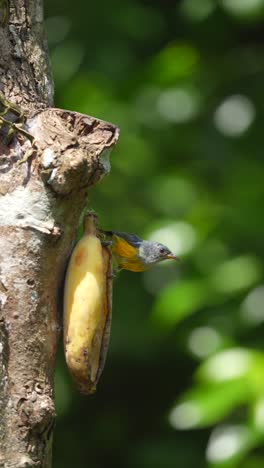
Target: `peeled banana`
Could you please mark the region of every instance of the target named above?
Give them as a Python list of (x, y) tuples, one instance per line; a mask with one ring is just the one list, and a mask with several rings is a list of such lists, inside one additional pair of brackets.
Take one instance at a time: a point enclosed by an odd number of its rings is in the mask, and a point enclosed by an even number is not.
[(67, 269), (64, 292), (64, 348), (67, 365), (80, 391), (86, 394), (91, 394), (95, 392), (97, 383), (103, 369), (106, 357), (110, 334), (111, 320), (112, 290), (112, 276), (111, 253), (109, 247), (103, 246), (97, 235), (96, 224), (96, 218), (94, 214), (88, 214), (85, 220), (84, 234), (73, 250)]

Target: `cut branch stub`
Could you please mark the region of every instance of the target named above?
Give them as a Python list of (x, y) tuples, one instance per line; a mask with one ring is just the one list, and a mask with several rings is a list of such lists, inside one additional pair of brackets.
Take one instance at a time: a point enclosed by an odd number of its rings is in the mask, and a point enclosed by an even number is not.
[(74, 191), (89, 187), (97, 182), (110, 171), (109, 153), (111, 149), (115, 144), (118, 138), (119, 132), (118, 128), (112, 124), (92, 117), (74, 112), (51, 108), (40, 113), (32, 119), (28, 121), (28, 128), (35, 138), (35, 145), (38, 151), (38, 158), (35, 162), (39, 173), (46, 183), (57, 193), (62, 195), (66, 195)]

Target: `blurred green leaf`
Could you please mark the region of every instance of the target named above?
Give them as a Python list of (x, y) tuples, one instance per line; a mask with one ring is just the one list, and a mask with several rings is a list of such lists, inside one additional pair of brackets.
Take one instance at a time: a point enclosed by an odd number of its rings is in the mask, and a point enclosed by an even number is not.
[(238, 292), (251, 286), (257, 283), (261, 276), (262, 272), (262, 268), (259, 262), (255, 257), (245, 256), (227, 260), (220, 264), (211, 275), (210, 280), (211, 285), (218, 291), (222, 293), (230, 294)]
[(206, 304), (208, 290), (207, 289), (206, 283), (200, 280), (182, 280), (184, 281), (171, 283), (167, 288), (163, 290), (157, 299), (153, 311), (153, 320), (163, 326), (171, 327), (177, 324), (185, 318), (195, 312), (201, 307)]
[(199, 382), (208, 383), (208, 384), (227, 381), (232, 381), (237, 378), (242, 378), (246, 379), (252, 390), (252, 395), (262, 394), (264, 391), (264, 355), (263, 353), (247, 349), (239, 348), (231, 348), (215, 354), (207, 359), (198, 369), (196, 373), (196, 377)]
[(171, 411), (169, 417), (170, 424), (177, 429), (187, 429), (206, 426), (220, 421), (236, 407), (241, 404), (249, 400), (251, 396), (251, 390), (246, 379), (235, 379), (231, 381), (205, 385), (196, 387), (184, 394), (180, 401)]
[(257, 432), (249, 426), (240, 424), (241, 425), (225, 425), (217, 427), (213, 430), (208, 443), (206, 455), (209, 462), (209, 466), (212, 468), (241, 468), (241, 461), (250, 450), (255, 447), (261, 442), (261, 438), (258, 432)]
[(260, 453), (259, 455), (254, 454), (249, 456), (244, 460), (242, 461), (241, 462), (240, 468), (263, 468), (263, 458)]
[(172, 43), (165, 48), (155, 57), (149, 67), (148, 74), (151, 81), (161, 85), (169, 85), (180, 79), (185, 78), (196, 71), (200, 60), (199, 51), (190, 44), (178, 43)]
[(252, 402), (250, 410), (250, 421), (251, 425), (254, 429), (260, 433), (263, 433), (263, 438), (264, 436), (264, 391), (260, 396), (259, 398)]

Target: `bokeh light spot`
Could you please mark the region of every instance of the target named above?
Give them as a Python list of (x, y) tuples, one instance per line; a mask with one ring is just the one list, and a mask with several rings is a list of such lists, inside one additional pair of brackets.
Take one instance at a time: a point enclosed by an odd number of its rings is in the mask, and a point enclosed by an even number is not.
[(236, 16), (248, 16), (255, 15), (261, 12), (264, 6), (264, 1), (262, 0), (221, 0), (222, 6), (230, 13), (235, 15)]
[(169, 415), (169, 421), (172, 427), (176, 429), (187, 429), (191, 428), (195, 426), (200, 422), (201, 416), (200, 411), (196, 404), (192, 402), (186, 402), (178, 405), (172, 409)]
[(201, 21), (207, 18), (214, 10), (216, 6), (216, 3), (211, 0), (183, 0), (182, 4), (181, 5), (181, 10), (184, 16), (189, 19), (195, 21)]
[(215, 270), (212, 275), (210, 279), (211, 284), (216, 291), (223, 293), (233, 293), (251, 286), (258, 280), (261, 274), (261, 267), (258, 261), (253, 257), (247, 256), (239, 257), (222, 262)]
[(197, 113), (199, 109), (200, 101), (198, 94), (194, 92), (184, 88), (173, 88), (162, 91), (159, 96), (157, 102), (157, 108), (158, 112), (162, 118), (168, 121), (177, 123), (186, 122), (192, 119)]
[(201, 358), (206, 357), (217, 349), (221, 342), (221, 338), (218, 332), (214, 329), (210, 327), (200, 327), (194, 329), (191, 333), (188, 339), (188, 346), (191, 352), (197, 356)]
[(215, 113), (214, 117), (214, 121), (217, 128), (220, 132), (227, 136), (233, 137), (237, 137), (243, 134), (250, 126), (254, 120), (256, 112), (253, 103), (247, 97), (240, 95), (236, 95), (229, 97), (220, 104)]
[(241, 309), (241, 316), (246, 323), (254, 325), (260, 323), (264, 321), (264, 286), (259, 286), (249, 293), (242, 304)]
[(211, 357), (204, 365), (202, 369), (201, 374), (205, 379), (211, 382), (214, 382), (232, 379), (240, 377), (246, 374), (249, 370), (252, 363), (252, 357), (251, 353), (247, 350), (243, 349), (229, 349)]
[(210, 437), (206, 453), (207, 460), (212, 463), (218, 463), (228, 459), (235, 455), (245, 444), (249, 437), (249, 432), (246, 426), (239, 425), (235, 426), (224, 426), (214, 429)]

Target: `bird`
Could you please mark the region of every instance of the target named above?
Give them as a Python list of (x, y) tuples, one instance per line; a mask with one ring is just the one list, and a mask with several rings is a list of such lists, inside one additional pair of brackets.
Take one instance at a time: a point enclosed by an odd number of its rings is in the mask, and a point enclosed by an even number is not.
[(110, 245), (115, 262), (117, 266), (115, 272), (122, 270), (128, 270), (134, 272), (141, 272), (164, 260), (169, 259), (178, 260), (178, 257), (172, 253), (170, 249), (164, 245), (158, 242), (144, 240), (134, 234), (130, 234), (125, 232), (113, 231), (107, 231), (100, 229), (100, 232), (107, 241), (102, 240), (102, 243)]

